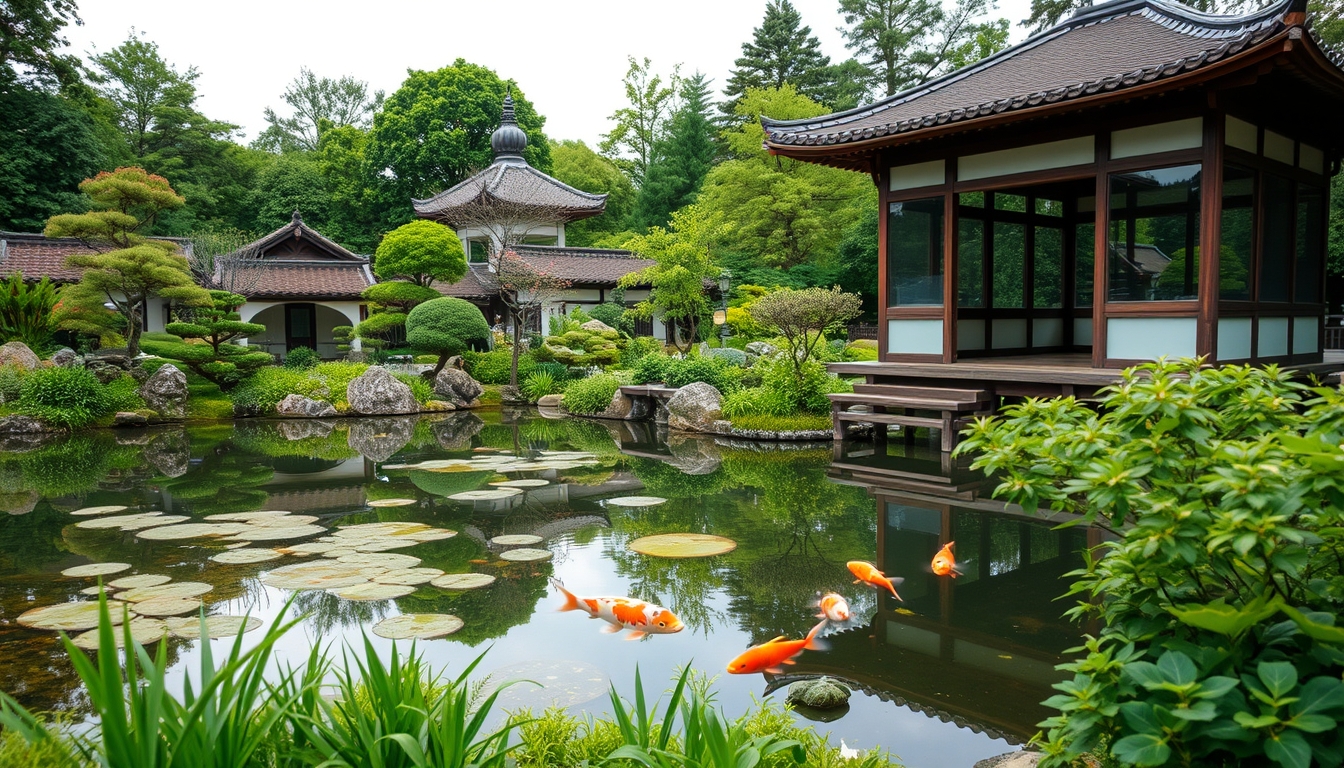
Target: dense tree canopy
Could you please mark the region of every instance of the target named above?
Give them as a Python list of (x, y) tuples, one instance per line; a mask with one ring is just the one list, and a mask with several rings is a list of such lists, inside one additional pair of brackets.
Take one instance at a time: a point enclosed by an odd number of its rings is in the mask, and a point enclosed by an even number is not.
[(737, 105), (750, 89), (778, 89), (790, 83), (799, 93), (809, 96), (820, 96), (829, 75), (830, 59), (821, 52), (820, 43), (809, 26), (803, 25), (800, 15), (789, 0), (768, 0), (762, 25), (753, 30), (753, 40), (742, 43), (742, 56), (736, 60), (724, 93), (728, 99), (723, 110), (730, 115), (740, 115)]
[(591, 193), (608, 195), (603, 215), (571, 223), (565, 227), (567, 244), (579, 247), (589, 246), (601, 239), (623, 231), (627, 228), (637, 194), (629, 177), (612, 161), (594, 151), (581, 141), (567, 140), (550, 144), (554, 177), (574, 188)]
[(654, 158), (644, 178), (634, 210), (634, 223), (640, 228), (665, 225), (674, 211), (693, 202), (714, 162), (717, 151), (714, 140), (714, 126), (712, 121), (709, 84), (704, 75), (699, 73), (682, 83), (679, 107), (670, 120), (666, 136), (655, 145)]
[(89, 116), (66, 99), (46, 92), (0, 81), (0, 191), (0, 230), (33, 231), (41, 229), (46, 219), (62, 211), (79, 210), (83, 199), (76, 189), (80, 181), (96, 173), (102, 164), (104, 155)]
[(272, 151), (290, 152), (294, 151), (309, 152), (317, 149), (321, 133), (331, 127), (353, 126), (365, 130), (371, 126), (373, 116), (381, 107), (385, 97), (382, 91), (369, 92), (367, 83), (348, 75), (335, 79), (318, 76), (306, 67), (302, 67), (299, 74), (288, 86), (281, 97), (290, 107), (292, 114), (283, 117), (268, 106), (264, 113), (268, 126), (254, 142), (256, 147)]
[(462, 279), (467, 267), (465, 253), (460, 240), (452, 230), (442, 224), (426, 220), (415, 220), (386, 234), (374, 255), (374, 271), (381, 280), (400, 279), (426, 288), (436, 281), (447, 285)]
[(62, 35), (62, 30), (70, 23), (80, 24), (75, 1), (70, 0), (8, 0), (0, 5), (0, 86), (21, 78), (42, 81), (56, 80), (64, 85), (77, 81), (80, 65), (77, 58), (59, 51), (68, 43)]
[(680, 81), (679, 68), (675, 67), (667, 80), (653, 71), (651, 59), (646, 58), (641, 62), (631, 56), (623, 84), (628, 105), (618, 109), (610, 118), (614, 124), (612, 130), (603, 136), (599, 149), (613, 159), (629, 174), (636, 186), (642, 183), (649, 166), (654, 160), (657, 145), (666, 135), (668, 122), (674, 111)]

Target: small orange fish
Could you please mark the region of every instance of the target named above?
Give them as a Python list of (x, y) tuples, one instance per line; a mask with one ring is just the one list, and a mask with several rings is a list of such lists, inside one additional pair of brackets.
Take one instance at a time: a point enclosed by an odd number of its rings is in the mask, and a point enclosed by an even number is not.
[(848, 621), (851, 615), (848, 604), (843, 597), (835, 593), (828, 593), (820, 598), (817, 605), (820, 611), (817, 615), (818, 618), (824, 618), (832, 622), (843, 622)]
[(953, 554), (952, 549), (955, 543), (950, 541), (939, 550), (932, 560), (932, 571), (935, 575), (956, 577), (960, 572)]
[(580, 598), (567, 590), (558, 579), (550, 579), (551, 584), (565, 596), (566, 601), (559, 611), (583, 610), (592, 618), (608, 621), (610, 626), (604, 627), (603, 632), (613, 633), (628, 629), (633, 630), (626, 640), (638, 640), (650, 634), (670, 634), (682, 631), (684, 625), (671, 611), (643, 601), (626, 597)]
[(902, 583), (904, 579), (899, 577), (889, 578), (873, 565), (864, 561), (849, 561), (846, 566), (856, 578), (856, 583), (866, 583), (880, 590), (888, 590), (898, 600), (904, 601), (896, 591), (895, 586)]
[(828, 622), (822, 620), (801, 640), (789, 640), (781, 636), (760, 645), (752, 647), (731, 661), (726, 668), (730, 674), (751, 674), (759, 672), (779, 673), (783, 671), (783, 665), (796, 663), (792, 659), (806, 650), (827, 650), (827, 645), (817, 636)]

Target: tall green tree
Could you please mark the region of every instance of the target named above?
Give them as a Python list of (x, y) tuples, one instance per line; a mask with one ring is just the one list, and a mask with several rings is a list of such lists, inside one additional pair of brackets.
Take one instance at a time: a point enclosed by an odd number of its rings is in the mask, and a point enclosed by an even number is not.
[(328, 197), (328, 217), (326, 235), (358, 253), (373, 253), (385, 228), (380, 223), (376, 183), (365, 154), (369, 133), (353, 126), (325, 128), (321, 133), (316, 158)]
[[(148, 299), (158, 297), (177, 301), (187, 306), (213, 306), (209, 293), (194, 283), (187, 262), (173, 242), (150, 239), (144, 235), (161, 213), (180, 207), (185, 203), (165, 178), (150, 174), (139, 168), (120, 168), (113, 172), (104, 172), (80, 184), (80, 189), (89, 199), (89, 213), (56, 215), (49, 220), (44, 233), (49, 237), (75, 237), (104, 252), (68, 257), (67, 264), (82, 271), (80, 282), (64, 289), (61, 301), (69, 317), (97, 317), (105, 314), (104, 306), (108, 304), (120, 318), (129, 356), (138, 356), (143, 317), (142, 309)], [(91, 328), (76, 319), (74, 330), (103, 330)]]
[(434, 283), (451, 284), (461, 279), (467, 270), (465, 253), (461, 241), (451, 229), (439, 223), (422, 219), (408, 223), (386, 234), (377, 249), (374, 260), (374, 273), (382, 280), (402, 280), (427, 288)]
[(844, 291), (861, 295), (863, 302), (863, 315), (866, 320), (876, 321), (877, 315), (879, 249), (878, 230), (879, 206), (865, 206), (860, 217), (845, 234), (838, 247), (835, 281)]
[(889, 96), (988, 55), (1004, 47), (1007, 42), (1007, 20), (982, 21), (995, 7), (995, 0), (960, 0), (949, 10), (938, 0), (840, 0), (840, 11), (846, 26), (841, 29), (848, 47), (862, 57)]
[(673, 211), (693, 202), (715, 160), (717, 149), (714, 139), (715, 129), (711, 114), (709, 81), (703, 74), (697, 73), (684, 82), (680, 96), (680, 105), (670, 122), (666, 138), (657, 145), (654, 161), (648, 169), (635, 206), (634, 223), (639, 228), (666, 225)]
[(697, 338), (697, 326), (700, 317), (711, 311), (708, 295), (704, 288), (705, 281), (718, 279), (721, 269), (715, 255), (728, 231), (721, 215), (696, 205), (692, 205), (675, 212), (668, 228), (654, 227), (645, 235), (636, 237), (627, 242), (625, 247), (642, 257), (654, 261), (654, 265), (623, 277), (620, 284), (624, 287), (647, 286), (651, 288), (649, 298), (639, 303), (633, 311), (645, 317), (652, 317), (656, 314), (686, 330), (685, 335), (677, 334), (672, 343), (687, 351)]
[(762, 25), (754, 29), (752, 41), (742, 43), (742, 56), (736, 60), (724, 92), (727, 100), (721, 107), (728, 116), (738, 116), (737, 106), (749, 89), (778, 89), (790, 83), (800, 94), (813, 98), (822, 96), (831, 74), (829, 58), (821, 52), (819, 40), (812, 34), (810, 26), (803, 25), (800, 14), (788, 0), (768, 0)]
[(382, 220), (387, 227), (400, 225), (413, 218), (410, 199), (429, 197), (464, 180), (494, 161), (489, 138), (500, 122), (503, 98), (511, 90), (517, 121), (530, 140), (524, 155), (531, 166), (548, 173), (551, 168), (550, 148), (542, 129), (545, 121), (513, 80), (506, 81), (488, 68), (459, 59), (450, 66), (434, 71), (411, 70), (400, 88), (387, 98), (382, 111), (375, 116), (364, 154), (377, 185)]
[(591, 246), (600, 239), (625, 231), (635, 204), (636, 191), (628, 176), (608, 158), (599, 154), (579, 140), (565, 140), (551, 143), (551, 154), (553, 161), (552, 175), (557, 179), (577, 189), (594, 194), (608, 194), (606, 205), (603, 215), (566, 224), (566, 243), (578, 247)]
[(13, 82), (0, 82), (0, 191), (0, 230), (34, 231), (41, 229), (47, 218), (63, 211), (80, 210), (85, 199), (76, 191), (79, 182), (97, 172), (105, 157), (91, 120), (84, 112), (65, 98)]
[(310, 154), (294, 152), (273, 157), (257, 175), (255, 187), (252, 191), (250, 206), (255, 216), (252, 228), (258, 232), (270, 232), (290, 222), (294, 210), (300, 211), (305, 222), (326, 234), (331, 216), (331, 197), (318, 160)]
[(65, 86), (78, 81), (81, 67), (76, 57), (60, 52), (68, 43), (61, 32), (70, 23), (81, 24), (76, 3), (71, 0), (7, 0), (0, 4), (0, 85), (20, 79), (29, 79), (49, 83), (54, 80)]
[(267, 106), (264, 115), (268, 126), (252, 144), (257, 148), (275, 152), (316, 151), (325, 124), (331, 127), (353, 126), (365, 130), (371, 127), (373, 116), (382, 106), (386, 95), (380, 90), (370, 93), (366, 82), (347, 75), (335, 79), (318, 76), (306, 67), (301, 67), (299, 75), (287, 86), (281, 97), (290, 107), (291, 115), (284, 116)]
[(680, 82), (679, 65), (675, 66), (666, 81), (653, 70), (651, 59), (644, 58), (642, 62), (631, 56), (623, 84), (628, 105), (617, 110), (608, 118), (616, 124), (609, 133), (603, 135), (598, 148), (629, 174), (636, 185), (642, 183), (649, 166), (654, 160), (655, 149), (667, 133), (667, 124), (676, 108), (676, 98)]
[(733, 158), (710, 170), (697, 205), (731, 222), (736, 249), (756, 263), (790, 269), (807, 263), (826, 264), (833, 261), (841, 236), (855, 223), (864, 207), (872, 204), (873, 186), (868, 176), (768, 154), (762, 147), (765, 137), (758, 118), (763, 114), (777, 119), (802, 119), (827, 113), (827, 108), (800, 94), (790, 83), (778, 89), (750, 90), (738, 105), (739, 127), (723, 133)]

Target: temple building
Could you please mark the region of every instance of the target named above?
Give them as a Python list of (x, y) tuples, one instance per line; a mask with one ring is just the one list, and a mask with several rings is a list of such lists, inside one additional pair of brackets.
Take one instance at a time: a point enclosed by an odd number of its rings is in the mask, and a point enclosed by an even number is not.
[(1118, 0), (1084, 8), (1049, 30), (961, 70), (869, 105), (804, 121), (763, 121), (771, 153), (870, 174), (880, 191), (879, 362), (832, 365), (838, 372), (868, 376), (870, 384), (962, 387), (989, 404), (1001, 396), (1085, 393), (1116, 380), (1121, 367), (1161, 357), (1204, 357), (1210, 362), (1277, 363), (1308, 371), (1329, 371), (1322, 352), (1328, 187), (1344, 153), (1344, 60), (1313, 35), (1304, 0), (1287, 0), (1248, 15), (1216, 16), (1162, 0)]
[[(434, 285), (444, 295), (465, 299), (478, 305), (491, 323), (503, 322), (507, 315), (500, 293), (501, 287), (489, 255), (502, 249), (513, 250), (528, 267), (562, 280), (568, 286), (545, 297), (542, 316), (567, 314), (576, 308), (589, 308), (608, 301), (621, 278), (653, 264), (622, 250), (567, 247), (565, 239), (565, 224), (603, 214), (607, 195), (582, 192), (530, 166), (522, 156), (529, 140), (516, 121), (511, 94), (504, 98), (500, 127), (490, 137), (495, 159), (490, 166), (460, 183), (428, 199), (412, 201), (418, 216), (441, 222), (455, 230), (467, 254), (469, 270), (462, 280), (450, 285)], [(636, 331), (665, 340), (667, 330), (662, 322), (646, 322)], [(624, 293), (624, 303), (633, 304), (648, 297), (648, 290), (631, 289)], [(531, 331), (546, 331), (545, 321)]]

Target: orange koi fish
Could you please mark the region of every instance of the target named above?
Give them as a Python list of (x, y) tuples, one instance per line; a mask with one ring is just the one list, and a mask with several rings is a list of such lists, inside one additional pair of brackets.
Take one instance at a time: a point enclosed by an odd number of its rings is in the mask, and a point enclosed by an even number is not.
[(866, 583), (880, 590), (888, 590), (897, 600), (904, 601), (896, 591), (895, 586), (903, 583), (904, 579), (899, 577), (890, 578), (872, 564), (864, 561), (849, 561), (846, 566), (856, 578), (855, 583)]
[(848, 604), (843, 597), (835, 593), (828, 593), (820, 598), (817, 605), (820, 611), (816, 618), (824, 618), (832, 622), (843, 622), (848, 621), (851, 615)]
[(932, 560), (931, 567), (934, 574), (940, 576), (950, 576), (954, 578), (961, 573), (961, 569), (957, 565), (952, 549), (955, 543), (950, 541), (939, 550)]
[(591, 618), (604, 620), (610, 624), (602, 629), (603, 633), (615, 633), (627, 629), (633, 630), (626, 640), (638, 640), (650, 634), (668, 634), (681, 632), (685, 625), (669, 610), (643, 601), (626, 597), (612, 597), (580, 598), (567, 590), (558, 579), (550, 579), (551, 584), (565, 596), (566, 601), (559, 611), (583, 610)]
[(779, 673), (783, 671), (783, 665), (796, 663), (792, 659), (806, 650), (826, 650), (828, 646), (817, 636), (826, 625), (827, 621), (821, 621), (801, 640), (789, 640), (781, 636), (762, 644), (749, 649), (731, 661), (726, 668), (730, 674), (751, 674), (759, 672)]

